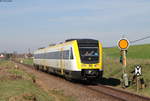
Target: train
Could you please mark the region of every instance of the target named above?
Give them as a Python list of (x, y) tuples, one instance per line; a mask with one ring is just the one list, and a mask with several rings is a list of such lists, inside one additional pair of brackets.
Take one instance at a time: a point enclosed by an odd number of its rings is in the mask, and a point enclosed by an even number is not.
[(40, 70), (41, 70), (60, 75), (68, 79), (81, 80), (97, 80), (102, 79), (103, 74), (102, 59), (102, 45), (99, 40), (91, 39), (69, 39), (65, 41), (65, 42), (49, 46), (50, 47), (38, 49), (34, 53), (34, 60), (33, 58), (34, 68)]

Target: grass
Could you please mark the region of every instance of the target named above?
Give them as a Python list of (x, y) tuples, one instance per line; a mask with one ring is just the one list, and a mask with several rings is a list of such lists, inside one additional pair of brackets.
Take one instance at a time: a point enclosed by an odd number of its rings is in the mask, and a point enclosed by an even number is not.
[(16, 75), (14, 76), (20, 77), (27, 80), (32, 80), (36, 78), (36, 76), (32, 74), (29, 74), (19, 69), (10, 69), (7, 71), (11, 74)]
[[(13, 97), (19, 96), (23, 96), (27, 94), (31, 94), (30, 95), (35, 97), (37, 100), (38, 101), (53, 101), (52, 97), (48, 96), (48, 94), (41, 89), (38, 88), (37, 85), (33, 84), (31, 81), (25, 80), (7, 80), (4, 82), (0, 82), (0, 101), (6, 101), (12, 98)], [(22, 100), (26, 100), (24, 99), (26, 98), (22, 99)], [(19, 101), (19, 99), (17, 100)], [(17, 101), (16, 99), (15, 101)]]
[(74, 98), (73, 98), (69, 96), (65, 96), (62, 91), (56, 91), (58, 92), (52, 91), (48, 92), (39, 87), (34, 81), (33, 83), (33, 79), (36, 79), (36, 76), (32, 74), (30, 74), (20, 69), (20, 67), (16, 68), (15, 65), (15, 63), (11, 61), (1, 60), (0, 63), (0, 97), (0, 101), (54, 101), (58, 99), (58, 101), (75, 101)]
[[(149, 53), (150, 48), (150, 44), (146, 44), (142, 45), (138, 45), (130, 46), (128, 49), (128, 51), (127, 58), (136, 59), (150, 59), (150, 51)], [(104, 53), (104, 57), (105, 56), (113, 58), (117, 58), (120, 57), (120, 49), (117, 48), (119, 47), (114, 47), (116, 48), (105, 48), (103, 49)]]
[[(33, 73), (32, 75), (27, 73), (24, 71), (18, 68), (16, 69), (15, 65), (16, 64), (11, 61), (1, 60), (3, 61), (0, 61), (1, 75), (0, 76), (0, 101), (33, 101), (33, 97), (34, 99), (35, 97), (36, 101), (53, 101), (53, 97), (49, 96), (45, 91), (40, 88), (34, 83), (32, 81)], [(29, 97), (30, 99), (30, 100), (28, 99)]]
[[(150, 44), (145, 44), (147, 45), (142, 45), (130, 46), (128, 50), (127, 59), (127, 72), (129, 76), (130, 81), (133, 75), (131, 72), (134, 71), (135, 65), (141, 65), (142, 67), (142, 75), (144, 79), (146, 82), (147, 88), (143, 89), (141, 89), (139, 93), (143, 95), (150, 96), (150, 72), (149, 74), (150, 68), (150, 54), (149, 52), (150, 48)], [(117, 47), (113, 48), (104, 48), (103, 51), (104, 56), (103, 54), (104, 59), (103, 62), (105, 68), (104, 69), (104, 77), (108, 78), (112, 78), (121, 79), (122, 71), (122, 65), (119, 61), (120, 57), (120, 50)], [(132, 85), (128, 88), (127, 89), (134, 92), (136, 91), (136, 86), (134, 85)], [(120, 88), (120, 85), (119, 86)]]
[(15, 67), (15, 64), (11, 61), (4, 60), (0, 60), (0, 67), (3, 68), (10, 68)]
[(15, 58), (15, 61), (21, 62), (21, 61), (25, 64), (33, 65), (33, 58)]
[(33, 59), (31, 58), (25, 58), (24, 60), (23, 58), (23, 63), (26, 64), (34, 65), (33, 64)]

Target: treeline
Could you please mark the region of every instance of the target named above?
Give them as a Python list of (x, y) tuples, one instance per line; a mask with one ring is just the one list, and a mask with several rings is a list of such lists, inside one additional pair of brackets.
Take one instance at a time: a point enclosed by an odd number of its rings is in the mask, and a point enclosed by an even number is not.
[(2, 57), (0, 57), (0, 59), (7, 59), (5, 60), (16, 58), (32, 58), (33, 56), (33, 54), (29, 53), (28, 54), (22, 53), (24, 54), (11, 53), (0, 53), (1, 56), (4, 56)]

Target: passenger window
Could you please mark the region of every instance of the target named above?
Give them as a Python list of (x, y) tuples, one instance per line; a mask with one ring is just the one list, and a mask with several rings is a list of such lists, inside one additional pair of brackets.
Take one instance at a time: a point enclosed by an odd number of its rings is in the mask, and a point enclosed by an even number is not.
[(69, 54), (70, 52), (70, 59), (73, 59), (73, 52), (71, 47)]

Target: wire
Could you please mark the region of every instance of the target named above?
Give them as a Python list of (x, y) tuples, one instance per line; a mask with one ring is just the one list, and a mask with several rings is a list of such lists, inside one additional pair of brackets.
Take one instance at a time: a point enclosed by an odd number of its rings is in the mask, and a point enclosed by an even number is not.
[[(138, 41), (144, 40), (150, 38), (150, 36), (146, 36), (148, 37), (144, 37), (136, 40), (130, 41), (129, 40), (130, 44), (134, 43)], [(116, 47), (116, 45), (109, 47), (103, 47), (105, 48), (109, 48)], [(122, 38), (125, 38), (125, 35), (123, 35)]]
[(138, 41), (144, 40), (150, 38), (150, 36), (146, 36), (148, 37), (144, 37), (133, 41), (130, 41), (130, 43), (134, 43)]

